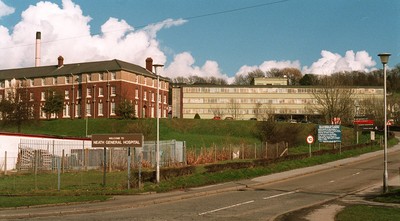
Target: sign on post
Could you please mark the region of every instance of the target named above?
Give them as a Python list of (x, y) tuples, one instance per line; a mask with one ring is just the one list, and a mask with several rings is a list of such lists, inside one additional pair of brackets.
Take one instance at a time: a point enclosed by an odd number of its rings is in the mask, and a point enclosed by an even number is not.
[(318, 141), (321, 143), (341, 143), (341, 139), (342, 135), (341, 130), (341, 126), (339, 125), (318, 125)]
[(143, 138), (143, 134), (93, 134), (92, 137), (92, 147), (109, 147), (107, 148), (116, 147), (142, 147)]
[(314, 137), (312, 135), (308, 135), (306, 139), (306, 140), (309, 145), (309, 156), (310, 158), (312, 153), (311, 146), (311, 145), (314, 141)]
[(92, 137), (92, 147), (103, 147), (104, 149), (104, 161), (103, 182), (103, 186), (107, 185), (106, 184), (106, 164), (107, 160), (106, 153), (107, 153), (106, 148), (127, 147), (128, 149), (127, 153), (128, 169), (128, 189), (130, 189), (130, 161), (131, 153), (130, 148), (133, 147), (142, 147), (144, 138), (143, 139), (143, 134), (93, 134)]

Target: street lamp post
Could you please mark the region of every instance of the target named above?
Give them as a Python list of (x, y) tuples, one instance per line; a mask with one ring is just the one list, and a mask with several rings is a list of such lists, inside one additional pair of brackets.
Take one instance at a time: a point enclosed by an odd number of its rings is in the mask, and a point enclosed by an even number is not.
[(157, 73), (157, 69), (158, 67), (162, 67), (165, 65), (159, 64), (154, 64), (155, 73), (157, 77), (157, 85), (156, 104), (156, 110), (157, 128), (156, 155), (156, 182), (159, 183), (160, 181), (160, 160), (159, 151), (160, 153), (159, 146), (159, 76)]
[(390, 54), (391, 53), (380, 53), (382, 54), (378, 54), (383, 65), (384, 83), (384, 164), (383, 183), (383, 191), (384, 193), (388, 192), (388, 177), (387, 158), (387, 140), (388, 136), (387, 131), (387, 92), (386, 73), (386, 66), (388, 62)]

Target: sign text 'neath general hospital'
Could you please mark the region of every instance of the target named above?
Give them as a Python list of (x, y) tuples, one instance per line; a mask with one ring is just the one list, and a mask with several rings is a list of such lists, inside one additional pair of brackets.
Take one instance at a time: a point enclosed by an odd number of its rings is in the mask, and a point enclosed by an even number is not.
[(143, 135), (141, 134), (93, 134), (92, 137), (92, 147), (142, 147), (143, 141)]

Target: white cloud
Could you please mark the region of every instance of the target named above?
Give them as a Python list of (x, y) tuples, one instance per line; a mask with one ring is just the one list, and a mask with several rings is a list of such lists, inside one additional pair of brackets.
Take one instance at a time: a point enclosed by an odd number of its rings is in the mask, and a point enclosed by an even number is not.
[(168, 67), (164, 69), (165, 76), (172, 78), (183, 76), (197, 76), (205, 78), (212, 77), (221, 78), (225, 79), (229, 81), (228, 75), (222, 73), (216, 61), (209, 61), (211, 60), (206, 61), (204, 65), (200, 67), (195, 65), (195, 60), (189, 52), (184, 52), (175, 56), (174, 59)]
[(57, 63), (57, 57), (61, 54), (64, 58), (66, 63), (71, 63), (98, 60), (111, 59), (118, 59), (144, 66), (146, 57), (152, 57), (154, 62), (162, 64), (166, 62), (166, 57), (163, 51), (160, 49), (159, 42), (156, 38), (157, 32), (163, 29), (184, 24), (187, 21), (180, 19), (176, 20), (170, 19), (153, 24), (141, 29), (136, 30), (124, 20), (120, 20), (116, 18), (109, 18), (101, 27), (101, 33), (97, 35), (91, 35), (89, 22), (93, 19), (90, 16), (84, 15), (79, 5), (75, 4), (72, 0), (62, 0), (62, 6), (46, 1), (42, 1), (28, 7), (21, 15), (21, 20), (16, 24), (11, 33), (7, 28), (0, 26), (0, 47), (1, 51), (0, 56), (0, 69), (6, 68), (27, 67), (34, 65), (35, 36), (36, 31), (42, 32), (41, 61), (41, 65), (51, 65)]
[(300, 63), (298, 60), (294, 61), (277, 61), (274, 60), (270, 61), (264, 61), (261, 65), (257, 66), (248, 66), (246, 65), (242, 66), (236, 74), (237, 75), (244, 75), (248, 73), (249, 72), (254, 71), (258, 69), (262, 70), (264, 72), (270, 71), (272, 69), (294, 68), (300, 69)]
[(0, 18), (4, 16), (6, 16), (14, 13), (15, 11), (15, 9), (13, 7), (7, 6), (4, 2), (0, 0)]
[(304, 66), (302, 72), (305, 73), (310, 73), (324, 75), (328, 75), (336, 72), (353, 71), (370, 71), (376, 64), (376, 63), (369, 54), (365, 51), (360, 51), (355, 53), (351, 50), (347, 51), (343, 57), (339, 54), (330, 52), (325, 50), (321, 51), (321, 58), (317, 61), (313, 63), (310, 67)]

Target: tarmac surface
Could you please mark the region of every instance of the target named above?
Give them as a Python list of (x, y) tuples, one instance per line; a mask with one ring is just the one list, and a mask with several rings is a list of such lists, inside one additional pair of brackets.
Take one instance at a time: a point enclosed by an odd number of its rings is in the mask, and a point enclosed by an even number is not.
[[(275, 182), (293, 177), (309, 174), (357, 161), (361, 161), (379, 155), (383, 155), (383, 150), (357, 156), (356, 157), (344, 159), (320, 165), (283, 172), (241, 181), (230, 182), (208, 186), (175, 191), (164, 193), (148, 193), (139, 195), (119, 196), (115, 196), (110, 200), (102, 202), (97, 202), (85, 203), (83, 207), (81, 203), (76, 203), (53, 205), (46, 205), (27, 207), (0, 209), (0, 220), (52, 216), (65, 214), (92, 213), (102, 211), (142, 207), (150, 205), (175, 201), (231, 191), (235, 191), (250, 187), (255, 187), (269, 183)], [(306, 208), (286, 214), (281, 214), (275, 220), (296, 220), (305, 221), (334, 220), (336, 213), (351, 203), (356, 204), (372, 203), (363, 199), (367, 195), (381, 193), (382, 188), (381, 183), (377, 185), (348, 196), (325, 203), (321, 205), (316, 205), (312, 207)], [(389, 186), (400, 186), (400, 177), (398, 176), (389, 179)], [(400, 151), (400, 143), (394, 147), (388, 149), (388, 153), (398, 151)], [(397, 204), (391, 206), (400, 206)]]

